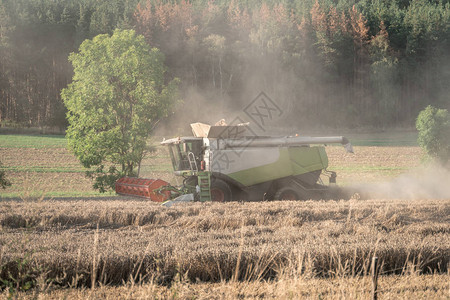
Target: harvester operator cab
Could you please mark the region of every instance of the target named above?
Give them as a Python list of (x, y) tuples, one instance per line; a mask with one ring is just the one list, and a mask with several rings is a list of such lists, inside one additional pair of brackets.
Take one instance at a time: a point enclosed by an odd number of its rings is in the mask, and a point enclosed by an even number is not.
[(203, 155), (203, 138), (191, 138), (193, 137), (185, 138), (180, 137), (175, 139), (167, 140), (163, 142), (169, 146), (169, 153), (171, 157), (173, 167), (175, 171), (197, 171), (200, 169), (200, 165)]

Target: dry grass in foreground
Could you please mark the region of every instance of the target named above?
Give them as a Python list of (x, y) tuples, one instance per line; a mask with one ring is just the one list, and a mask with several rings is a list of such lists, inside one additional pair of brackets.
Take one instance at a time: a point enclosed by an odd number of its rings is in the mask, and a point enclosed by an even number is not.
[(181, 278), (189, 283), (238, 282), (256, 283), (267, 280), (272, 283), (280, 283), (302, 277), (313, 278), (358, 278), (369, 273), (371, 256), (377, 255), (382, 265), (382, 275), (395, 274), (447, 273), (450, 259), (450, 200), (437, 200), (297, 201), (283, 201), (260, 203), (193, 203), (167, 208), (143, 201), (107, 201), (90, 200), (84, 201), (0, 202), (1, 246), (0, 256), (1, 279), (11, 284), (36, 286), (39, 281), (55, 286), (86, 287), (101, 285), (114, 285), (149, 282), (171, 286)]
[[(281, 278), (277, 281), (249, 282), (224, 282), (212, 284), (204, 283), (190, 283), (179, 280), (169, 287), (152, 283), (140, 285), (134, 285), (130, 284), (118, 287), (103, 286), (95, 289), (65, 289), (41, 291), (37, 290), (30, 293), (20, 293), (18, 298), (30, 299), (144, 299), (267, 299), (370, 299), (371, 295), (370, 287), (372, 280), (368, 277), (345, 277), (329, 279), (297, 277), (298, 278)], [(411, 274), (402, 276), (384, 276), (379, 279), (379, 299), (446, 299), (450, 297), (449, 283), (450, 278), (449, 274), (441, 275), (424, 275)]]

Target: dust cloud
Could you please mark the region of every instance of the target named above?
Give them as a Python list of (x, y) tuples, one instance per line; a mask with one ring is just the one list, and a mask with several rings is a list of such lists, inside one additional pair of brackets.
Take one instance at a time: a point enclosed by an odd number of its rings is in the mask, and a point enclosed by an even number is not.
[(450, 169), (436, 164), (430, 164), (401, 175), (389, 181), (383, 182), (362, 184), (358, 184), (351, 186), (345, 188), (346, 192), (353, 194), (353, 197), (364, 199), (404, 199), (408, 200), (431, 199), (450, 199)]

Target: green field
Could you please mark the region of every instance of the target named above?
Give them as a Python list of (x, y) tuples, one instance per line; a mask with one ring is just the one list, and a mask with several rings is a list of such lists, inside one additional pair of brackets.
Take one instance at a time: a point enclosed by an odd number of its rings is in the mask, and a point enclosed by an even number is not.
[(38, 148), (36, 149), (44, 148), (67, 148), (67, 141), (63, 135), (29, 135), (7, 134), (0, 134), (0, 148)]
[(345, 136), (352, 142), (353, 145), (360, 146), (418, 146), (417, 140), (418, 134), (414, 129), (409, 131), (390, 131), (378, 132), (369, 134), (365, 134), (351, 133)]

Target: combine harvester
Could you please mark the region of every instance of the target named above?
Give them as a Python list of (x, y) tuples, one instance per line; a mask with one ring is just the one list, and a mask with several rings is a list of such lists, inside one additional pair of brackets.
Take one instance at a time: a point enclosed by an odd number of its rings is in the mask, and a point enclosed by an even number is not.
[[(200, 123), (195, 123), (191, 125), (194, 136), (180, 137), (162, 141), (162, 145), (168, 146), (175, 174), (184, 178), (182, 187), (176, 187), (160, 179), (146, 179), (126, 177), (119, 179), (116, 183), (116, 192), (123, 195), (144, 197), (157, 202), (168, 202), (168, 204), (181, 201), (215, 201), (224, 202), (234, 200), (256, 201), (261, 200), (291, 200), (322, 199), (327, 198), (336, 182), (336, 172), (327, 171), (328, 163), (328, 158), (323, 144), (339, 143), (343, 145), (347, 152), (353, 153), (352, 144), (343, 136), (327, 137), (305, 137), (299, 136), (279, 137), (245, 136), (246, 129), (249, 124), (243, 124), (232, 126), (211, 126)], [(324, 176), (328, 177), (329, 185), (325, 185), (322, 180)]]

